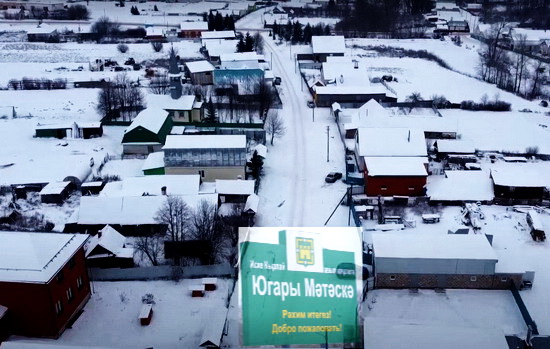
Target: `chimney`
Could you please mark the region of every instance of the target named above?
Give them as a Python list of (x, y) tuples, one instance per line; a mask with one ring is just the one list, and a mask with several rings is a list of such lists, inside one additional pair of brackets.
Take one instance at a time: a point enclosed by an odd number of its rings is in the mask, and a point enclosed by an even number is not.
[(408, 135), (408, 141), (410, 144), (410, 130), (409, 128)]
[(167, 195), (167, 187), (165, 186), (164, 185), (161, 189), (161, 194), (163, 195)]
[(98, 239), (101, 239), (102, 235), (102, 231), (100, 231), (102, 230), (98, 231), (98, 235), (97, 233)]

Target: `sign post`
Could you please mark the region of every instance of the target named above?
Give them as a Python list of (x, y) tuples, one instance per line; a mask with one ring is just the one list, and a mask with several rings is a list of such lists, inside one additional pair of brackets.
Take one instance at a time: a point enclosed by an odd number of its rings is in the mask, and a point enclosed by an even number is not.
[(240, 301), (242, 312), (242, 346), (272, 345), (277, 346), (318, 344), (324, 336), (326, 348), (330, 344), (345, 344), (353, 346), (361, 344), (361, 337), (357, 315), (357, 308), (362, 292), (362, 268), (360, 231), (356, 228), (241, 228), (239, 241), (240, 253)]

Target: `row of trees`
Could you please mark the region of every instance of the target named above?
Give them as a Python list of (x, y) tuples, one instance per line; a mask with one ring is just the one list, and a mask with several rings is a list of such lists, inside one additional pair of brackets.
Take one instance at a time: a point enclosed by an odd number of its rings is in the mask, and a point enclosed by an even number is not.
[(510, 22), (518, 22), (519, 26), (523, 26), (535, 29), (550, 29), (550, 16), (548, 15), (550, 12), (550, 1), (546, 0), (523, 0), (519, 1), (511, 1), (504, 6), (501, 4), (494, 4), (490, 2), (484, 2), (483, 5), (481, 15), (484, 23), (496, 23), (504, 20)]
[(331, 29), (329, 25), (324, 25), (320, 23), (312, 27), (309, 23), (304, 26), (298, 21), (292, 22), (289, 20), (286, 25), (280, 25), (275, 22), (273, 26), (273, 36), (277, 37), (281, 40), (291, 41), (293, 44), (300, 43), (311, 43), (311, 37), (321, 35), (331, 35)]
[(381, 32), (386, 33), (394, 37), (419, 37), (423, 36), (426, 28), (426, 22), (422, 14), (431, 11), (435, 4), (434, 0), (357, 0), (355, 3), (355, 8), (351, 11), (349, 16), (344, 17), (342, 21), (337, 24), (335, 29), (339, 31), (351, 31), (363, 33), (376, 32)]
[(44, 78), (40, 79), (33, 79), (25, 77), (20, 80), (15, 79), (11, 79), (8, 84), (8, 88), (11, 88), (15, 90), (42, 90), (63, 89), (67, 89), (67, 80), (59, 78), (57, 79), (48, 79)]
[(235, 23), (233, 17), (226, 14), (224, 18), (218, 11), (215, 16), (211, 10), (208, 15), (204, 15), (203, 19), (208, 22), (208, 28), (210, 31), (215, 30), (215, 31), (230, 30), (235, 30)]
[[(152, 265), (159, 265), (165, 241), (176, 242), (195, 241), (202, 242), (205, 251), (191, 251), (194, 256), (201, 255), (201, 262), (205, 264), (211, 264), (225, 262), (236, 263), (237, 259), (238, 227), (247, 225), (249, 220), (236, 212), (223, 217), (219, 215), (215, 204), (203, 201), (193, 210), (179, 196), (169, 196), (156, 214), (154, 221), (167, 226), (166, 233), (140, 237), (135, 240), (134, 245), (139, 254), (148, 258)], [(175, 264), (193, 264), (194, 260), (175, 258)]]
[[(484, 38), (486, 45), (480, 50), (479, 55), (480, 60), (478, 69), (481, 79), (490, 83), (494, 83), (499, 87), (525, 97), (531, 98), (535, 98), (541, 94), (541, 86), (549, 79), (548, 70), (548, 64), (540, 60), (531, 58), (529, 46), (527, 44), (527, 39), (525, 35), (520, 34), (511, 38), (507, 36), (506, 32), (509, 25), (505, 22), (499, 22), (492, 25), (488, 31), (484, 34)], [(513, 45), (513, 52), (507, 49)]]
[(264, 43), (263, 38), (259, 32), (256, 32), (252, 37), (248, 31), (243, 39), (242, 36), (237, 43), (236, 48), (236, 52), (256, 52), (259, 54), (263, 54), (263, 49)]
[(122, 119), (123, 120), (132, 120), (145, 106), (144, 97), (140, 88), (128, 78), (126, 74), (124, 73), (116, 76), (115, 80), (106, 85), (99, 91), (97, 108), (103, 117), (106, 117), (112, 120)]

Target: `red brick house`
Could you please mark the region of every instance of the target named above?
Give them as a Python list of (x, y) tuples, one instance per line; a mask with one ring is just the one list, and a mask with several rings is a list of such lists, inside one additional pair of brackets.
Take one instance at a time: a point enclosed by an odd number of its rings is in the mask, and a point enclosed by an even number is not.
[(427, 147), (423, 131), (419, 129), (397, 128), (358, 128), (356, 134), (355, 153), (360, 171), (364, 174), (365, 184), (365, 193), (369, 196), (425, 196), (425, 188), (427, 181)]
[(7, 232), (0, 232), (0, 303), (8, 309), (11, 334), (34, 337), (46, 337), (57, 338), (64, 330), (71, 319), (84, 307), (90, 296), (90, 283), (86, 267), (83, 247), (89, 235), (46, 233)]
[(195, 22), (181, 22), (178, 37), (182, 38), (186, 38), (193, 39), (200, 38), (202, 33), (208, 31), (208, 22), (193, 21)]

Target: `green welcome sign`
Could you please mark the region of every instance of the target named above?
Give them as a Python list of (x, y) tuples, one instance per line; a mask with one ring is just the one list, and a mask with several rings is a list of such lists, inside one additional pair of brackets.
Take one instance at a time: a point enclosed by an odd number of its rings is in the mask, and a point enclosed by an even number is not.
[(276, 345), (274, 346), (342, 343), (355, 344), (360, 343), (361, 336), (358, 324), (358, 302), (362, 293), (361, 268), (361, 244), (357, 228), (240, 228), (240, 301), (242, 312), (242, 346)]

